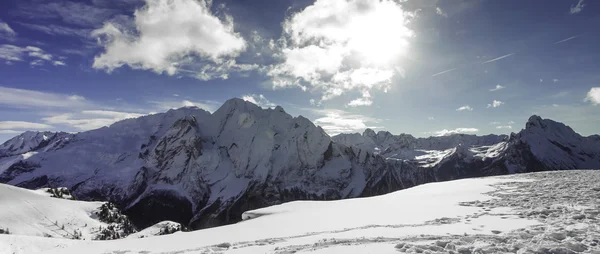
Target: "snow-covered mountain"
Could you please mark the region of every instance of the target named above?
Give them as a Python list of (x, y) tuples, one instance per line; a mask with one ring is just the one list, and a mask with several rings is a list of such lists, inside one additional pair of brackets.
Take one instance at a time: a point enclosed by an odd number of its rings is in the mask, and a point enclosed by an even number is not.
[[(212, 114), (193, 106), (118, 122), (108, 127), (76, 134), (24, 134), (8, 141), (2, 146), (5, 156), (0, 159), (0, 182), (30, 188), (67, 186), (78, 199), (111, 201), (119, 205), (137, 226), (146, 227), (161, 221), (171, 220), (196, 228), (216, 226), (240, 221), (242, 212), (295, 200), (327, 200), (378, 195), (428, 182), (457, 179), (461, 178), (553, 169), (600, 168), (600, 140), (597, 136), (581, 137), (569, 128), (553, 121), (532, 117), (524, 130), (509, 137), (492, 135), (485, 136), (455, 135), (441, 137), (417, 138), (404, 134), (396, 136), (387, 132), (341, 135), (331, 138), (320, 128), (302, 116), (292, 117), (280, 107), (264, 109), (240, 99), (231, 99)], [(548, 149), (554, 153), (551, 157), (543, 154)]]

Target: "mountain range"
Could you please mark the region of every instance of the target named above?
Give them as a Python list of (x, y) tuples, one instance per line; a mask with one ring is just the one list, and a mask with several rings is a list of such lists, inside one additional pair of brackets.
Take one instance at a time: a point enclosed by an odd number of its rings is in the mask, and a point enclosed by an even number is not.
[(363, 134), (341, 134), (330, 138), (321, 128), (302, 116), (292, 117), (280, 107), (265, 109), (241, 99), (230, 99), (213, 113), (194, 107), (186, 107), (162, 113), (127, 119), (99, 129), (74, 134), (61, 132), (26, 132), (0, 145), (0, 182), (31, 189), (47, 187), (67, 187), (78, 200), (111, 201), (118, 205), (137, 227), (143, 228), (165, 220), (175, 221), (196, 229), (216, 226), (238, 222), (246, 211), (295, 200), (332, 200), (379, 195), (425, 183), (463, 178), (539, 171), (600, 168), (600, 136), (581, 136), (564, 124), (532, 115), (521, 131), (510, 135), (491, 135), (481, 136), (458, 134), (438, 137), (416, 138), (407, 134), (394, 135), (384, 131), (365, 130)]

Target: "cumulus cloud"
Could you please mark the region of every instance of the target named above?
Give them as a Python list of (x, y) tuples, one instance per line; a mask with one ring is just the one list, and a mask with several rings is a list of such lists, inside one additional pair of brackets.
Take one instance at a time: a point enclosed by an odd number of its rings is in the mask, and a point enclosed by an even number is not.
[(508, 125), (504, 126), (496, 126), (497, 129), (512, 129), (512, 126), (511, 125)]
[(570, 10), (570, 14), (575, 14), (580, 13), (583, 9), (585, 7), (584, 0), (579, 0), (576, 5), (572, 6), (571, 6)]
[(361, 97), (363, 98), (358, 98), (349, 102), (347, 105), (347, 106), (352, 107), (365, 106), (369, 106), (373, 103), (371, 99), (369, 98)]
[(309, 109), (318, 116), (313, 122), (317, 125), (321, 126), (325, 132), (332, 136), (342, 133), (352, 133), (361, 132), (368, 128), (374, 129), (383, 127), (372, 126), (377, 123), (381, 120), (362, 115), (334, 109)]
[(455, 128), (457, 129), (450, 130), (446, 129), (439, 131), (433, 132), (434, 135), (439, 136), (445, 136), (457, 134), (470, 134), (475, 133), (479, 131), (479, 129), (475, 128)]
[(171, 0), (167, 1), (159, 0), (146, 0), (146, 6), (135, 11), (133, 25), (135, 31), (130, 31), (124, 26), (116, 22), (106, 22), (102, 28), (93, 31), (92, 35), (98, 39), (101, 45), (105, 48), (105, 52), (95, 57), (93, 67), (99, 69), (104, 69), (110, 72), (117, 68), (127, 65), (135, 69), (152, 70), (157, 73), (165, 73), (172, 75), (181, 72), (191, 73), (201, 79), (226, 78), (229, 71), (240, 71), (254, 68), (254, 65), (238, 66), (233, 58), (239, 55), (246, 47), (246, 41), (234, 30), (233, 17), (225, 15), (223, 20), (212, 14), (209, 6), (212, 1), (196, 0)]
[(505, 88), (507, 88), (503, 86), (498, 84), (499, 85), (494, 86), (496, 87), (489, 90), (491, 91), (497, 91)]
[(466, 106), (462, 106), (456, 109), (456, 111), (473, 111), (473, 108), (468, 105), (464, 105)]
[(16, 33), (7, 23), (3, 22), (0, 21), (0, 38), (12, 39), (13, 38), (16, 36)]
[[(277, 42), (271, 41), (269, 46), (275, 51), (280, 62), (271, 66), (267, 73), (272, 79), (273, 88), (297, 87), (322, 94), (320, 101), (329, 100), (353, 89), (364, 94), (375, 89), (385, 91), (390, 88), (392, 79), (398, 73), (402, 74), (403, 70), (400, 65), (402, 57), (408, 48), (408, 39), (414, 34), (406, 25), (412, 14), (404, 11), (398, 2), (390, 0), (375, 1), (353, 0), (317, 0), (315, 3), (298, 12), (287, 17), (283, 23), (284, 35)], [(356, 100), (352, 105), (368, 104), (366, 97), (362, 100)]]
[(494, 108), (499, 107), (504, 104), (505, 104), (504, 102), (496, 100), (495, 99), (492, 103), (487, 105), (487, 108), (492, 108), (492, 107)]
[(273, 103), (266, 99), (264, 95), (260, 94), (250, 94), (246, 95), (243, 95), (242, 98), (244, 100), (252, 103), (260, 107), (265, 108), (273, 108), (277, 106), (277, 105)]
[(589, 102), (595, 105), (600, 105), (600, 87), (594, 87), (590, 89), (590, 90), (587, 94), (586, 99), (585, 97), (584, 101)]
[(428, 117), (428, 120), (435, 120), (435, 118), (433, 117)]
[(92, 105), (84, 97), (76, 95), (70, 95), (37, 91), (23, 89), (4, 87), (0, 86), (0, 105), (2, 105), (14, 108), (30, 108), (34, 107), (51, 108), (78, 108)]
[(82, 131), (100, 128), (105, 126), (109, 126), (114, 123), (121, 120), (143, 116), (143, 114), (123, 112), (100, 110), (85, 110), (75, 113), (65, 113), (43, 118), (42, 119), (45, 123), (54, 124), (65, 125)]
[(53, 127), (49, 125), (45, 124), (31, 122), (19, 121), (0, 121), (0, 129), (3, 130), (11, 129), (12, 130), (18, 129), (31, 130), (35, 130), (52, 129)]

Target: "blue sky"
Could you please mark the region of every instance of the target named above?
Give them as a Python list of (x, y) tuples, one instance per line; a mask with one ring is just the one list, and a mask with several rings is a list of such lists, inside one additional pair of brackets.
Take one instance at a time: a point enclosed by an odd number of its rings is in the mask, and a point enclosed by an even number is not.
[(583, 135), (600, 133), (600, 32), (600, 4), (590, 0), (532, 1), (450, 0), (301, 0), (297, 1), (203, 0), (90, 0), (86, 1), (9, 0), (0, 2), (0, 142), (26, 130), (83, 131), (108, 125), (115, 121), (184, 106), (197, 106), (213, 112), (228, 98), (240, 97), (266, 107), (281, 105), (289, 114), (306, 116), (331, 134), (346, 132), (361, 132), (366, 128), (424, 136), (458, 133), (482, 134), (519, 132), (530, 115), (534, 114), (566, 123)]

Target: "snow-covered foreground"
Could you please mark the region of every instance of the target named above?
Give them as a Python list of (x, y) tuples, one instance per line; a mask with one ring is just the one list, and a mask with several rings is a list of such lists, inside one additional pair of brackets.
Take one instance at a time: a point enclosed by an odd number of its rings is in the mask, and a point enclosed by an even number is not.
[(600, 237), (600, 171), (565, 171), (470, 179), (427, 184), (381, 196), (337, 201), (297, 201), (244, 213), (245, 220), (237, 224), (192, 232), (179, 232), (171, 235), (108, 241), (88, 241), (62, 240), (50, 245), (48, 238), (30, 237), (0, 236), (0, 243), (39, 245), (38, 249), (46, 249), (45, 253), (299, 253), (464, 253), (600, 253), (599, 243)]

